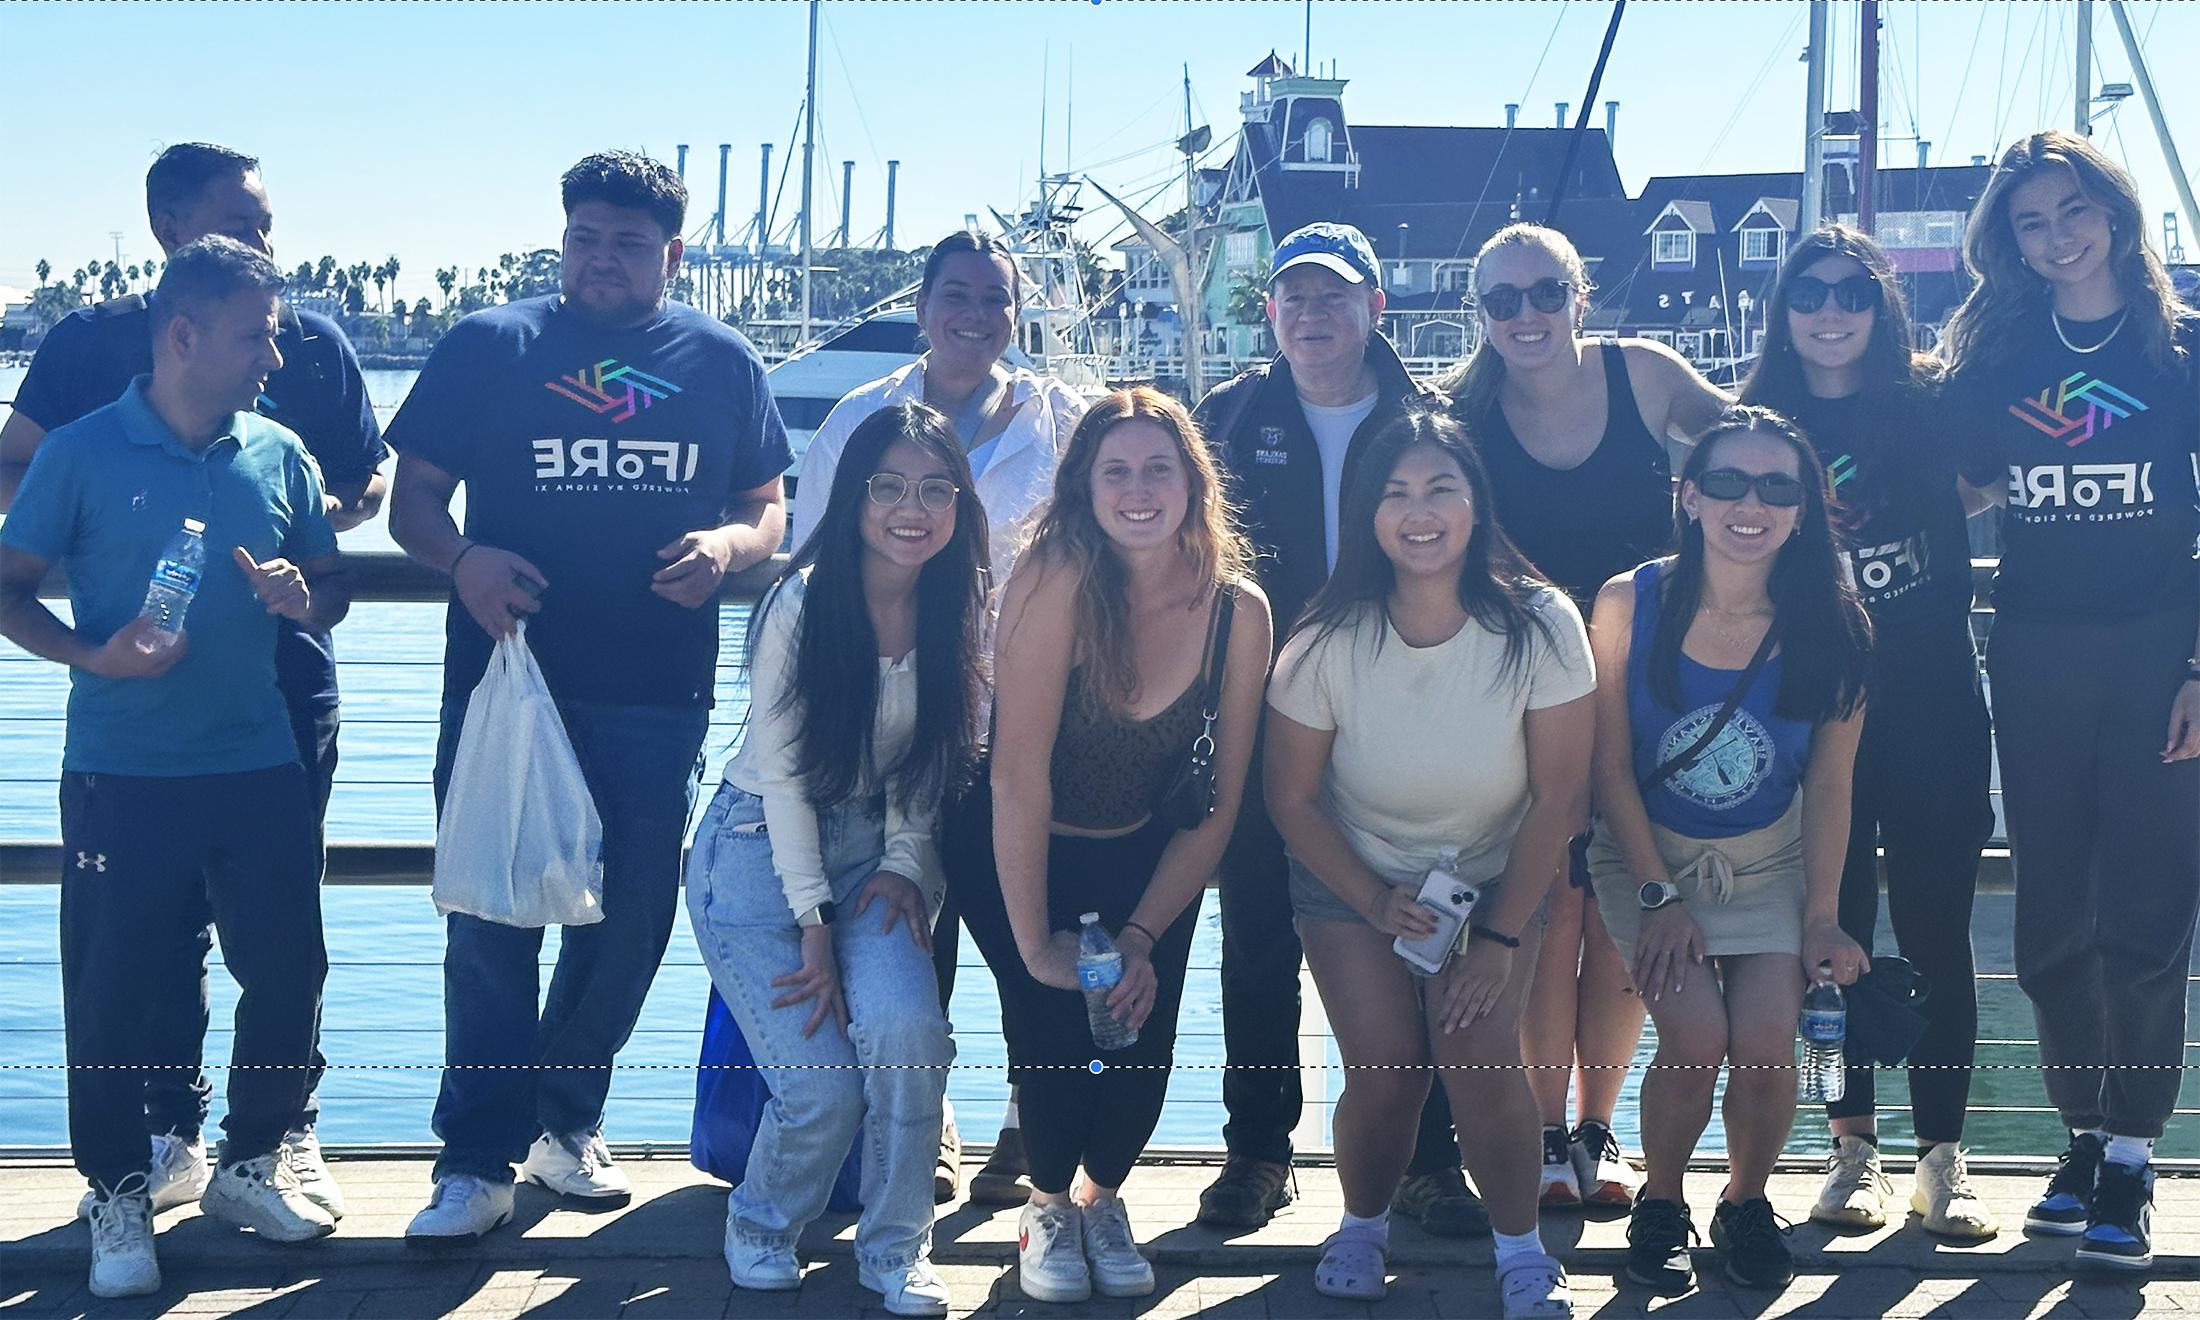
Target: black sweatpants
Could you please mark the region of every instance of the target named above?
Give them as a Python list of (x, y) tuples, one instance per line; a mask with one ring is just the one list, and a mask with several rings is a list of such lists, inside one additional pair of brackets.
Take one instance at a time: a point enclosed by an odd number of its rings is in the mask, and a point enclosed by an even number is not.
[(2015, 949), (2018, 982), (2034, 1005), (2047, 1093), (2066, 1126), (2140, 1138), (2159, 1138), (2175, 1104), (2184, 1052), (2187, 975), (2200, 899), (2200, 760), (2163, 764), (2169, 716), (2195, 642), (2195, 612), (2183, 607), (2128, 619), (2092, 620), (1999, 616), (1990, 639), (1989, 656), (2004, 798), (2017, 882)]
[[(1046, 1194), (1067, 1191), (1080, 1165), (1100, 1186), (1120, 1187), (1150, 1140), (1165, 1101), (1187, 966), (1197, 917), (1194, 903), (1163, 931), (1150, 959), (1158, 981), (1155, 1005), (1130, 1048), (1104, 1052), (1093, 1044), (1082, 993), (1045, 986), (1030, 976), (1015, 942), (994, 863), (990, 791), (981, 783), (948, 817), (942, 836), (943, 859), (967, 928), (997, 981), (1013, 1081), (1020, 1089), (1019, 1111), (1033, 1186)], [(1111, 933), (1130, 919), (1175, 831), (1156, 820), (1127, 835), (1108, 839), (1052, 836), (1048, 856), (1048, 919), (1052, 930), (1078, 930), (1082, 913), (1096, 910)]]
[(231, 1162), (272, 1152), (299, 1117), (306, 1095), (326, 959), (320, 918), (319, 869), (307, 775), (297, 764), (246, 773), (168, 778), (63, 773), (59, 792), (63, 841), (60, 922), (70, 1137), (75, 1165), (90, 1181), (108, 1188), (149, 1165), (150, 1144), (144, 1118), (147, 1077), (163, 1073), (187, 1079), (196, 1073), (198, 1040), (172, 1037), (159, 1007), (192, 991), (184, 954), (197, 947), (199, 904), (210, 903), (227, 968), (238, 984), (223, 1158)]
[[(1890, 918), (1899, 952), (1917, 968), (1931, 988), (1923, 1009), (1927, 1025), (1908, 1059), (1914, 1132), (1924, 1142), (1956, 1141), (1962, 1136), (1976, 1046), (1978, 1011), (1970, 927), (1981, 847), (1992, 833), (1989, 722), (1967, 618), (1959, 615), (1881, 627), (1875, 640), (1867, 710), (1853, 777), (1851, 835), (1839, 893), (1842, 928), (1870, 953), (1878, 918), (1882, 848)], [(1870, 1116), (1876, 1109), (1875, 1076), (1867, 1060), (1853, 1059), (1843, 1099), (1826, 1106), (1831, 1118)]]

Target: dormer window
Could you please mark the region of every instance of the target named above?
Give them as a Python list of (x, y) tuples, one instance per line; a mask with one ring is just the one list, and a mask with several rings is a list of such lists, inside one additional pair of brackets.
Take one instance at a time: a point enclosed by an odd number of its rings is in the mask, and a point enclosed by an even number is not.
[(1653, 264), (1659, 266), (1693, 266), (1695, 262), (1695, 234), (1690, 229), (1656, 231), (1653, 235)]
[(1766, 227), (1741, 230), (1741, 258), (1744, 263), (1755, 265), (1777, 265), (1781, 258), (1784, 234), (1781, 229)]
[(1305, 157), (1310, 162), (1328, 163), (1332, 160), (1334, 127), (1326, 117), (1316, 117), (1309, 123), (1305, 137)]

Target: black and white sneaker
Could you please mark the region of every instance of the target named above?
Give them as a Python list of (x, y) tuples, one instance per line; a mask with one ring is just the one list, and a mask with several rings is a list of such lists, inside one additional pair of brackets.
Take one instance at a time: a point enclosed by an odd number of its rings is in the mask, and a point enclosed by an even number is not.
[(2078, 1264), (2117, 1270), (2145, 1270), (2152, 1264), (2150, 1233), (2154, 1172), (2150, 1165), (2137, 1168), (2114, 1162), (2102, 1163), (2092, 1200), (2091, 1212), (2074, 1256)]
[(1638, 1195), (1633, 1207), (1627, 1231), (1628, 1249), (1624, 1273), (1627, 1280), (1667, 1296), (1685, 1293), (1694, 1286), (1694, 1272), (1689, 1247), (1696, 1234), (1686, 1206), (1675, 1201), (1644, 1199)]
[(2073, 1132), (2068, 1148), (2058, 1158), (2058, 1167), (2041, 1197), (2028, 1209), (2024, 1226), (2027, 1232), (2053, 1236), (2073, 1236), (2083, 1233), (2090, 1220), (2097, 1176), (2102, 1165), (2105, 1143), (2100, 1136), (2087, 1132)]
[(1782, 1288), (1794, 1278), (1793, 1257), (1786, 1239), (1790, 1230), (1775, 1213), (1768, 1200), (1760, 1197), (1736, 1204), (1721, 1200), (1715, 1209), (1711, 1235), (1713, 1245), (1722, 1257), (1725, 1273), (1731, 1281), (1740, 1287), (1769, 1290)]

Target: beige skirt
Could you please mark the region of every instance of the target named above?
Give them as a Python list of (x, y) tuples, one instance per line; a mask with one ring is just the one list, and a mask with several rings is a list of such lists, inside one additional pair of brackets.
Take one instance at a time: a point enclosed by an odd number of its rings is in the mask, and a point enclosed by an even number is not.
[[(1707, 957), (1777, 952), (1800, 955), (1805, 898), (1800, 793), (1782, 818), (1762, 829), (1728, 839), (1704, 840), (1687, 837), (1651, 823), (1661, 857), (1703, 935)], [(1593, 827), (1587, 860), (1600, 914), (1624, 961), (1631, 966), (1643, 914), (1638, 893), (1644, 877), (1633, 876), (1601, 816)]]

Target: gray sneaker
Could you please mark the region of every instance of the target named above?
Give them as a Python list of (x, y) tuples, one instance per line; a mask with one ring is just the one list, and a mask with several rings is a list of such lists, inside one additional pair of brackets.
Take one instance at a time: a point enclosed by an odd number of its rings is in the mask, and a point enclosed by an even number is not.
[(1153, 1293), (1157, 1282), (1152, 1265), (1138, 1250), (1123, 1201), (1118, 1196), (1084, 1207), (1084, 1252), (1094, 1290), (1106, 1297), (1142, 1297)]

